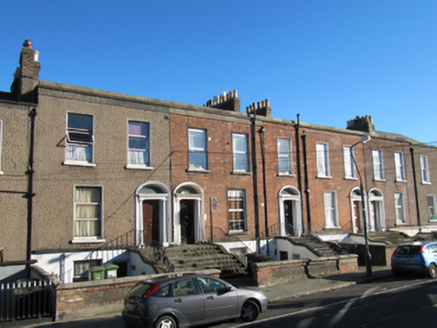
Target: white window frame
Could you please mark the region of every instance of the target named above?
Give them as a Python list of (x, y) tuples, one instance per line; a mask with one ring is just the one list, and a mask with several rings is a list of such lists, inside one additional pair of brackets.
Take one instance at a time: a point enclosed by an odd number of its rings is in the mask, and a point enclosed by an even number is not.
[[(277, 138), (277, 142), (278, 162), (278, 174), (281, 175), (292, 175), (294, 174), (293, 169), (292, 146), (292, 142), (290, 138)], [(284, 153), (281, 148), (281, 142), (283, 142), (287, 149)], [(285, 168), (285, 170), (282, 166), (283, 163), (286, 163)]]
[(324, 191), (324, 201), (325, 223), (325, 228), (330, 229), (335, 228), (339, 228), (338, 210), (337, 197), (337, 192), (335, 191)]
[(394, 158), (396, 177), (396, 181), (406, 181), (405, 170), (405, 165), (404, 154), (401, 152), (395, 152), (394, 154)]
[[(150, 138), (151, 132), (151, 126), (150, 122), (135, 120), (128, 120), (127, 125), (127, 162), (126, 169), (154, 169), (151, 166), (151, 136)], [(147, 125), (148, 134), (130, 134), (130, 126), (131, 122), (133, 124), (137, 123), (138, 124)], [(145, 149), (135, 148), (131, 148), (130, 140), (135, 138), (144, 140), (145, 144)], [(142, 154), (146, 156), (147, 160), (140, 161), (141, 156), (134, 156), (136, 157), (130, 155), (135, 153), (140, 155)], [(134, 162), (133, 158), (137, 158)]]
[(430, 221), (436, 221), (437, 219), (436, 209), (435, 204), (436, 206), (435, 199), (435, 195), (427, 195), (427, 203), (429, 218)]
[(354, 153), (355, 149), (354, 148), (351, 150), (351, 146), (343, 146), (344, 167), (345, 180), (346, 179), (357, 179), (357, 176), (356, 167), (352, 157), (351, 151)]
[[(248, 136), (247, 134), (239, 133), (232, 133), (233, 156), (233, 171), (238, 173), (239, 172), (245, 172), (243, 173), (249, 172), (249, 147)], [(236, 149), (237, 139), (244, 139), (245, 149)], [(244, 162), (242, 160), (240, 164), (240, 158), (244, 158)]]
[(102, 264), (102, 260), (100, 259), (92, 259), (88, 260), (83, 260), (73, 261), (73, 282), (88, 281), (89, 271), (89, 269), (95, 266), (101, 266)]
[(394, 200), (395, 210), (396, 224), (398, 225), (402, 225), (406, 223), (405, 210), (405, 205), (404, 198), (402, 193), (394, 193)]
[[(188, 145), (189, 155), (188, 153), (189, 170), (193, 170), (206, 171), (208, 170), (208, 163), (207, 130), (198, 128), (188, 128)], [(198, 145), (194, 145), (192, 136), (196, 135), (202, 135), (203, 143), (204, 143), (203, 147)], [(205, 163), (195, 163), (195, 158), (200, 155), (203, 159)]]
[(329, 150), (328, 143), (322, 142), (316, 142), (316, 147), (317, 169), (317, 177), (320, 178), (331, 178), (330, 173), (329, 152)]
[[(247, 230), (246, 213), (246, 193), (244, 189), (229, 189), (227, 192), (228, 219), (229, 232), (242, 232)], [(231, 208), (230, 203), (232, 201), (231, 197), (238, 198), (242, 198), (242, 208)], [(237, 220), (234, 218), (232, 218), (234, 213), (239, 213), (243, 217)], [(240, 226), (242, 225), (245, 226), (241, 229), (237, 229), (233, 228), (239, 223), (240, 221)], [(239, 200), (232, 200), (235, 201)]]
[[(94, 116), (92, 115), (72, 112), (68, 112), (66, 119), (66, 143), (65, 158), (64, 165), (95, 166), (94, 161)], [(70, 115), (84, 116), (91, 118), (91, 125), (90, 129), (85, 128), (73, 127), (70, 126)], [(78, 155), (72, 155), (76, 150), (79, 155), (88, 156), (86, 149), (90, 149), (89, 154), (90, 159), (78, 159), (73, 157), (78, 156)]]
[(431, 184), (429, 167), (428, 156), (421, 155), (419, 158), (420, 158), (420, 162), (421, 174), (422, 184)]
[(372, 152), (372, 158), (374, 174), (374, 180), (377, 181), (382, 181), (385, 179), (384, 170), (383, 154), (381, 150), (377, 149), (373, 149)]
[[(73, 229), (73, 243), (79, 243), (83, 242), (87, 243), (94, 242), (104, 242), (103, 235), (103, 200), (103, 186), (78, 185), (74, 185), (74, 206)], [(100, 223), (100, 235), (79, 236), (76, 230), (76, 223), (79, 222), (86, 222), (97, 221)], [(88, 189), (100, 189), (100, 202), (84, 202), (82, 203), (77, 201), (77, 191), (79, 188)], [(99, 206), (99, 217), (93, 218), (77, 218), (78, 214), (78, 206)]]

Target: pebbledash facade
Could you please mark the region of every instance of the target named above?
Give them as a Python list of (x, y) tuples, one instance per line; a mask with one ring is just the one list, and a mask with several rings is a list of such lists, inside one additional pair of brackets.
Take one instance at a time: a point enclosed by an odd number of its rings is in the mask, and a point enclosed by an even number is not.
[[(40, 267), (67, 282), (81, 279), (90, 266), (112, 263), (120, 265), (120, 275), (137, 275), (145, 272), (136, 272), (127, 249), (157, 243), (164, 246), (210, 242), (218, 243), (235, 253), (267, 252), (276, 259), (280, 255), (273, 237), (314, 233), (326, 240), (341, 241), (349, 235), (363, 231), (359, 173), (363, 179), (369, 231), (399, 230), (412, 234), (436, 229), (435, 198), (437, 191), (437, 149), (402, 136), (375, 131), (371, 116), (359, 117), (348, 122), (347, 130), (300, 122), (299, 116), (294, 120), (274, 119), (268, 99), (251, 105), (244, 112), (240, 112), (240, 101), (236, 91), (223, 94), (199, 106), (114, 93), (38, 80), (39, 63), (30, 41), (25, 42), (11, 92), (0, 92), (1, 163), (0, 190), (0, 246), (2, 262), (37, 260)], [(369, 134), (372, 139), (366, 143), (359, 142)], [(355, 170), (351, 146), (359, 170)]]

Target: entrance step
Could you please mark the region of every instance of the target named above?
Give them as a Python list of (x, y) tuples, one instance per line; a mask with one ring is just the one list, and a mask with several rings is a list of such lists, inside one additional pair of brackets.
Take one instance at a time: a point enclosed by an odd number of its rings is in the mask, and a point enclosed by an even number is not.
[(305, 247), (316, 255), (320, 257), (331, 257), (339, 255), (343, 253), (336, 250), (332, 248), (330, 244), (313, 235), (304, 235), (300, 237), (288, 237), (288, 240), (295, 245), (297, 245)]

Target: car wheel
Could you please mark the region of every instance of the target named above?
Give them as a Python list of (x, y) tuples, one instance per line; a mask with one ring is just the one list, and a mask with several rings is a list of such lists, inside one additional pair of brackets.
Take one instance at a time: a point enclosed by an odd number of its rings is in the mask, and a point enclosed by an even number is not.
[(437, 268), (435, 264), (433, 263), (431, 263), (428, 268), (428, 273), (431, 278), (436, 278), (437, 276)]
[(160, 318), (159, 317), (154, 326), (156, 328), (177, 328), (178, 326), (174, 318), (170, 316), (163, 316), (161, 317)]
[(241, 310), (241, 319), (246, 322), (250, 322), (255, 320), (258, 316), (260, 311), (258, 305), (253, 301), (250, 300), (245, 302)]

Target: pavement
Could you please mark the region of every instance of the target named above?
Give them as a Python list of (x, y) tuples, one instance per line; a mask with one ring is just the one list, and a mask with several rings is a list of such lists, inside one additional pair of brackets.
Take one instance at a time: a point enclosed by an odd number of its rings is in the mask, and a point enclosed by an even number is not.
[[(288, 283), (256, 288), (250, 280), (238, 279), (225, 279), (234, 285), (239, 287), (259, 290), (266, 294), (269, 300), (269, 303), (324, 292), (331, 291), (363, 283), (371, 282), (376, 280), (390, 278), (393, 274), (390, 267), (386, 266), (372, 267), (372, 274), (369, 278), (365, 268), (360, 267), (358, 272), (337, 274), (314, 278), (295, 280)], [(26, 320), (7, 323), (0, 323), (0, 327), (33, 327), (51, 324), (55, 324), (48, 318), (37, 320)], [(105, 315), (101, 315), (97, 317), (77, 318), (71, 322), (79, 320), (90, 320), (100, 318), (108, 318), (122, 315), (120, 311), (113, 313), (109, 313)], [(67, 321), (62, 321), (61, 324)]]
[(387, 278), (393, 276), (390, 266), (380, 266), (378, 267), (372, 267), (372, 274), (369, 278), (367, 275), (366, 269), (360, 267), (358, 272), (337, 274), (321, 277), (296, 280), (292, 281), (292, 282), (263, 287), (255, 287), (248, 282), (235, 280), (227, 280), (231, 283), (239, 287), (246, 288), (253, 288), (262, 291), (268, 298), (269, 302), (275, 302), (287, 299), (296, 298), (317, 293), (331, 291), (359, 284)]

